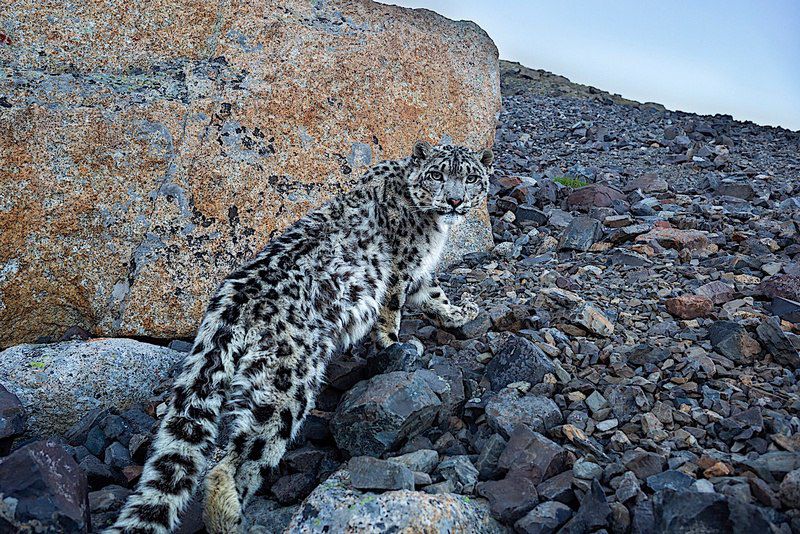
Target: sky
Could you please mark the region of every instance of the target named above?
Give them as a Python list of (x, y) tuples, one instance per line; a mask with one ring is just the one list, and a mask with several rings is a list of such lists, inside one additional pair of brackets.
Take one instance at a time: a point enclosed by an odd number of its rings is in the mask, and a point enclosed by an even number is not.
[(383, 0), (388, 3), (412, 7), (425, 7), (452, 19), (476, 21), (492, 38), (500, 51), (500, 57), (565, 76), (575, 82), (592, 86), (636, 100), (662, 103), (666, 108), (704, 114), (725, 113), (739, 120), (800, 130), (800, 0), (615, 0), (611, 1), (565, 0)]

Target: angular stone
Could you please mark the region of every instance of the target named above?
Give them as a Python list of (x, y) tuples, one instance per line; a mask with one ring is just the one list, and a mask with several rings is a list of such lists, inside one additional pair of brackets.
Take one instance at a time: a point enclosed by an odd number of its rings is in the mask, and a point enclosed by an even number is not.
[(800, 509), (800, 469), (796, 469), (796, 470), (789, 472), (784, 478), (780, 485), (779, 494), (780, 499), (787, 508), (794, 509)]
[[(76, 12), (64, 2), (35, 13), (18, 4), (3, 10), (3, 19), (9, 28), (27, 28), (25, 35), (0, 50), (6, 72), (0, 90), (10, 104), (0, 118), (2, 168), (14, 170), (16, 178), (0, 182), (4, 219), (3, 308), (0, 312), (0, 347), (31, 341), (42, 335), (60, 336), (69, 326), (79, 325), (97, 335), (138, 335), (167, 338), (192, 336), (218, 282), (280, 230), (351, 184), (354, 177), (379, 160), (406, 157), (417, 138), (450, 141), (477, 149), (492, 144), (500, 101), (497, 48), (475, 23), (451, 21), (433, 12), (374, 3), (312, 3), (305, 0), (286, 0), (277, 5), (235, 5), (178, 0), (155, 7), (143, 0), (133, 0), (123, 6), (99, 3)], [(486, 208), (478, 207), (475, 214), (456, 229), (442, 260), (450, 264), (463, 252), (492, 246)], [(419, 58), (436, 55), (437, 60), (423, 65)]]
[(482, 482), (477, 486), (477, 493), (488, 500), (493, 516), (504, 523), (513, 523), (521, 518), (531, 510), (539, 501), (538, 494), (532, 480), (518, 471), (512, 471), (503, 480)]
[(784, 320), (796, 323), (800, 323), (800, 302), (790, 300), (779, 297), (775, 297), (769, 307), (772, 314)]
[(695, 479), (680, 471), (674, 470), (668, 470), (657, 474), (646, 477), (647, 485), (652, 491), (657, 492), (666, 489), (670, 489), (678, 491), (689, 488), (694, 483)]
[(774, 316), (768, 318), (759, 324), (756, 330), (759, 337), (766, 349), (773, 357), (776, 362), (792, 369), (796, 369), (800, 368), (800, 351), (795, 347), (781, 327), (780, 319)]
[(4, 456), (8, 454), (15, 438), (19, 437), (25, 432), (26, 426), (26, 416), (25, 411), (21, 402), (17, 396), (10, 392), (0, 384), (0, 456)]
[(619, 502), (624, 503), (637, 497), (641, 491), (639, 482), (635, 474), (630, 471), (626, 471), (622, 476), (619, 484), (615, 492), (615, 496)]
[(407, 467), (414, 472), (431, 473), (438, 463), (439, 457), (438, 453), (434, 450), (428, 449), (423, 449), (387, 459), (388, 461), (401, 464)]
[(603, 471), (602, 466), (582, 458), (577, 460), (573, 466), (573, 475), (577, 478), (585, 480), (591, 480), (602, 477)]
[(523, 205), (518, 206), (514, 213), (515, 213), (517, 222), (530, 222), (540, 226), (546, 224), (548, 220), (548, 215), (542, 211), (532, 206), (523, 204)]
[(594, 531), (599, 528), (607, 525), (611, 515), (611, 509), (600, 484), (595, 478), (592, 482), (589, 490), (581, 501), (578, 511), (574, 516), (564, 527), (560, 532), (567, 534), (575, 534)]
[(400, 464), (365, 456), (358, 456), (351, 459), (348, 463), (348, 469), (350, 473), (350, 480), (354, 488), (365, 490), (385, 490), (414, 489), (414, 479), (412, 471), (408, 468)]
[(396, 343), (370, 356), (367, 361), (367, 373), (371, 376), (378, 374), (396, 371), (413, 371), (423, 367), (419, 357), (419, 353), (416, 347), (409, 343)]
[(735, 499), (728, 499), (723, 495), (716, 493), (703, 493), (691, 491), (674, 491), (668, 489), (655, 494), (653, 498), (653, 512), (655, 519), (655, 531), (662, 532), (770, 532), (769, 524), (761, 515), (756, 507), (748, 504), (742, 503)]
[(435, 470), (446, 480), (450, 480), (454, 485), (458, 493), (466, 494), (470, 494), (474, 491), (478, 478), (478, 471), (466, 455), (459, 455), (450, 457), (440, 463)]
[(572, 510), (564, 504), (559, 502), (552, 501), (540, 503), (536, 506), (522, 518), (514, 524), (515, 531), (524, 534), (552, 534), (558, 531), (559, 527), (568, 521), (572, 515)]
[(625, 196), (622, 192), (602, 184), (592, 184), (576, 189), (567, 197), (567, 203), (569, 209), (587, 212), (594, 207), (612, 207), (614, 200), (625, 200)]
[(713, 304), (718, 305), (726, 303), (734, 299), (736, 294), (735, 289), (729, 285), (721, 281), (720, 280), (709, 282), (697, 288), (695, 292), (697, 295), (709, 298)]
[(587, 217), (575, 217), (563, 232), (558, 246), (562, 250), (588, 251), (591, 246), (602, 236), (602, 225), (598, 220)]
[(134, 403), (150, 398), (154, 389), (166, 377), (171, 367), (182, 360), (184, 354), (162, 347), (128, 339), (98, 339), (89, 341), (71, 341), (45, 345), (19, 345), (0, 352), (0, 382), (21, 400), (29, 414), (28, 425), (31, 432), (44, 435), (63, 433), (94, 407), (125, 409)]
[(306, 532), (311, 534), (371, 532), (478, 532), (486, 534), (501, 534), (507, 531), (491, 517), (488, 506), (483, 499), (467, 498), (447, 493), (437, 494), (403, 490), (377, 494), (358, 491), (349, 483), (349, 472), (340, 470), (317, 487), (301, 505), (286, 528), (286, 532)]
[(761, 348), (757, 341), (750, 336), (744, 327), (733, 321), (716, 321), (708, 328), (709, 336), (712, 346), (716, 351), (737, 363), (749, 364), (753, 362), (753, 357), (759, 353)]
[(576, 309), (570, 316), (571, 321), (583, 327), (593, 334), (604, 337), (611, 337), (614, 332), (614, 324), (601, 312), (591, 304), (586, 303)]
[(572, 471), (568, 470), (544, 481), (537, 486), (537, 490), (543, 500), (552, 500), (568, 504), (572, 503), (575, 499), (575, 493), (572, 489), (574, 477)]
[(99, 489), (109, 484), (117, 483), (121, 483), (120, 478), (112, 471), (110, 467), (99, 460), (96, 456), (90, 454), (81, 459), (79, 466), (85, 475), (88, 485), (92, 489)]
[(354, 456), (363, 455), (378, 456), (395, 448), (404, 440), (415, 436), (430, 427), (437, 418), (442, 402), (430, 386), (422, 371), (411, 373), (396, 371), (376, 376), (369, 380), (360, 382), (344, 395), (331, 422), (331, 430), (338, 447)]
[(498, 350), (486, 368), (485, 375), (489, 379), (493, 390), (497, 391), (511, 383), (519, 381), (526, 381), (532, 384), (539, 384), (547, 373), (555, 373), (555, 368), (550, 358), (532, 342), (525, 338), (512, 334), (508, 339)]
[(511, 435), (505, 449), (498, 460), (498, 468), (505, 472), (520, 470), (528, 473), (528, 477), (537, 485), (541, 482), (569, 469), (572, 457), (566, 449), (539, 433), (535, 432), (524, 426), (519, 426)]
[(663, 471), (665, 458), (655, 453), (638, 450), (631, 450), (624, 453), (622, 460), (625, 467), (635, 474), (640, 480), (644, 480)]
[(498, 465), (499, 459), (506, 447), (506, 442), (500, 434), (492, 434), (486, 441), (486, 443), (481, 447), (479, 455), (475, 463), (475, 465), (479, 472), (479, 480), (493, 479), (498, 473)]
[(641, 387), (637, 386), (618, 385), (607, 388), (605, 395), (615, 417), (622, 424), (629, 422), (634, 416), (641, 412), (645, 412), (650, 410), (650, 405), (647, 397)]
[(489, 425), (506, 437), (512, 435), (515, 429), (521, 425), (537, 432), (544, 432), (562, 422), (563, 418), (560, 410), (553, 400), (546, 397), (530, 395), (522, 397), (517, 396), (516, 391), (505, 389), (487, 403), (485, 412)]
[(635, 240), (639, 242), (657, 241), (662, 247), (680, 250), (686, 249), (696, 251), (701, 251), (708, 248), (709, 244), (707, 233), (699, 230), (683, 230), (672, 228), (664, 228), (658, 227), (645, 234), (640, 235)]
[(90, 525), (87, 479), (70, 455), (60, 446), (52, 442), (38, 441), (22, 447), (0, 462), (0, 492), (3, 498), (0, 502), (0, 530), (11, 532), (36, 532), (87, 533)]
[(713, 311), (713, 303), (709, 298), (695, 295), (683, 295), (673, 298), (667, 299), (665, 303), (667, 311), (674, 316), (683, 319), (691, 319), (708, 316)]
[(755, 290), (756, 294), (765, 296), (771, 298), (779, 297), (795, 301), (800, 301), (800, 275), (790, 275), (786, 274), (773, 276), (765, 280), (758, 285)]
[(632, 179), (626, 183), (623, 189), (624, 192), (629, 192), (637, 190), (641, 190), (644, 193), (663, 192), (668, 190), (668, 185), (665, 179), (654, 173), (644, 173), (642, 175)]
[(312, 473), (293, 473), (281, 477), (270, 486), (270, 490), (276, 501), (283, 505), (287, 505), (297, 503), (303, 499), (313, 491), (317, 484), (317, 477)]

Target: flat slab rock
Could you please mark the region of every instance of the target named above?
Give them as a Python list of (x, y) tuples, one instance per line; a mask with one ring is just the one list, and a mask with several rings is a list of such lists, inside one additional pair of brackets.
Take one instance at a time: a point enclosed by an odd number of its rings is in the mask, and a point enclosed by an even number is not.
[(170, 349), (129, 339), (118, 338), (83, 341), (73, 341), (41, 345), (19, 345), (0, 352), (0, 383), (19, 398), (29, 415), (27, 425), (29, 434), (45, 436), (55, 434), (62, 434), (93, 408), (115, 408), (123, 410), (132, 404), (150, 397), (154, 389), (167, 375), (169, 369), (183, 358), (184, 354)]
[(287, 530), (291, 534), (338, 533), (345, 534), (389, 532), (462, 532), (491, 534), (510, 532), (491, 517), (488, 506), (482, 499), (469, 498), (451, 494), (430, 494), (408, 490), (392, 491), (380, 494), (358, 491), (351, 486), (349, 473), (343, 470), (337, 472), (314, 490), (295, 513)]

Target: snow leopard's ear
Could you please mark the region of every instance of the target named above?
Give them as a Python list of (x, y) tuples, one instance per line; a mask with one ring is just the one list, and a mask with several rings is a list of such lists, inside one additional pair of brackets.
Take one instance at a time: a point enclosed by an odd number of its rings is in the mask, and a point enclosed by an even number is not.
[(433, 149), (429, 142), (421, 140), (416, 142), (413, 148), (412, 153), (413, 158), (422, 160), (427, 159), (431, 154)]
[(487, 147), (478, 154), (480, 163), (488, 169), (492, 165), (494, 158), (492, 150)]

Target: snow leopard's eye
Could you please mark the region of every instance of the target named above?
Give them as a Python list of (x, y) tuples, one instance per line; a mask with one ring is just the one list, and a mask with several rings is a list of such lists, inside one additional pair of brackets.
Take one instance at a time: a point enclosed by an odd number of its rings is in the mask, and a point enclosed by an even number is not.
[(466, 183), (471, 184), (478, 182), (480, 180), (480, 176), (476, 175), (468, 175), (466, 179)]
[(444, 179), (443, 174), (437, 171), (429, 171), (428, 176), (428, 178), (434, 181), (440, 182), (445, 180)]

